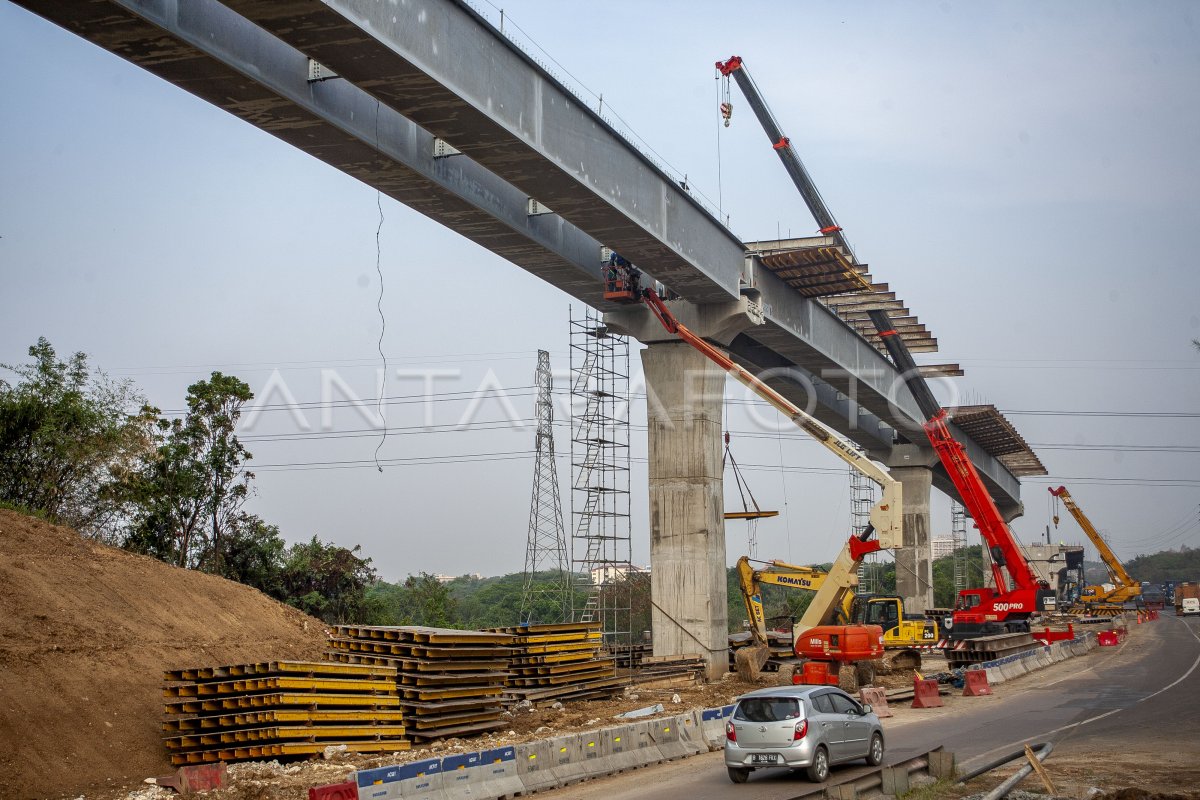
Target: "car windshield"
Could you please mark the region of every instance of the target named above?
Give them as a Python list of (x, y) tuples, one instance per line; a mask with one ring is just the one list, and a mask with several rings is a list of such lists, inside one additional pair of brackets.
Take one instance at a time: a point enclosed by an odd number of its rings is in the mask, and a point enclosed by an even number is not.
[(798, 700), (794, 698), (759, 697), (761, 698), (748, 698), (741, 701), (735, 714), (735, 718), (753, 722), (773, 722), (794, 719), (800, 717), (800, 708)]

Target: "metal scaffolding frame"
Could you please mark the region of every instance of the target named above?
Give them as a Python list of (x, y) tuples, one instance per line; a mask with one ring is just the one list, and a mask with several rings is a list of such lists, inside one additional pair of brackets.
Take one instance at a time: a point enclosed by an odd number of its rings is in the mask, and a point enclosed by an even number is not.
[[(850, 521), (851, 533), (856, 536), (861, 535), (870, 523), (870, 513), (876, 501), (876, 484), (868, 477), (853, 467), (848, 470), (850, 486)], [(878, 562), (876, 553), (870, 553), (864, 557), (858, 567), (858, 585), (856, 590), (858, 594), (877, 594), (875, 566)]]
[(539, 350), (535, 381), (537, 387), (535, 449), (535, 462), (520, 613), (521, 624), (570, 622), (572, 611), (571, 565), (568, 554), (556, 468), (553, 428), (553, 381), (548, 351)]
[(953, 564), (954, 585), (956, 594), (967, 587), (967, 568), (966, 515), (964, 506), (957, 501), (952, 501), (951, 507), (952, 517), (951, 533), (954, 559)]
[(571, 552), (573, 569), (582, 592), (575, 592), (574, 619), (585, 622), (600, 621), (606, 644), (630, 644), (632, 640), (631, 622), (632, 592), (627, 578), (633, 570), (630, 515), (629, 338), (610, 333), (598, 312), (588, 308), (580, 319), (570, 319), (570, 349), (572, 430), (571, 453), (573, 476), (571, 502), (573, 525)]

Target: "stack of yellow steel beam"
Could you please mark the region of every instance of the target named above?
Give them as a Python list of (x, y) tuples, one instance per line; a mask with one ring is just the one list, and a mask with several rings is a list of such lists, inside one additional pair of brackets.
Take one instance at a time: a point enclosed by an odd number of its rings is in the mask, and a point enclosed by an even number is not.
[(515, 639), (505, 699), (514, 702), (526, 700), (536, 704), (546, 704), (561, 700), (585, 700), (609, 697), (621, 691), (626, 680), (617, 676), (615, 659), (600, 655), (601, 633), (599, 623), (580, 622), (506, 627), (493, 630), (513, 635)]
[(164, 673), (165, 718), (163, 724), (164, 740), (174, 765), (306, 755), (321, 752), (327, 747), (345, 745), (348, 751), (366, 753), (403, 751), (410, 748), (396, 684), (396, 669), (385, 666), (343, 664), (327, 662), (276, 661), (237, 665), (170, 670)]
[(504, 633), (432, 628), (413, 626), (337, 626), (334, 630), (327, 655), (330, 660), (350, 664), (391, 666), (397, 669), (398, 688), (409, 736), (416, 742), (475, 734), (504, 727), (502, 700), (509, 663), (509, 648), (514, 636)]

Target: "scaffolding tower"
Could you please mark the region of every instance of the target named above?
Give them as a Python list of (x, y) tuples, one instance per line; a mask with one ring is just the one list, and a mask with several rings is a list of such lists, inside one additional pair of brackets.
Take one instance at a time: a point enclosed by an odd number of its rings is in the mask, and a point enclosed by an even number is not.
[(966, 515), (964, 506), (957, 501), (952, 501), (952, 521), (951, 532), (953, 551), (953, 571), (955, 594), (967, 588), (967, 564)]
[(539, 350), (535, 381), (537, 387), (535, 449), (535, 462), (520, 614), (521, 624), (566, 622), (571, 620), (571, 576), (556, 468), (553, 429), (553, 382), (548, 351)]
[(600, 622), (605, 644), (632, 644), (632, 589), (629, 579), (633, 571), (630, 521), (629, 338), (610, 333), (597, 312), (588, 308), (581, 319), (570, 320), (570, 349), (572, 430), (571, 451), (573, 474), (571, 501), (573, 528), (571, 543), (572, 566), (581, 590), (574, 594), (576, 621)]
[[(876, 484), (869, 478), (851, 466), (849, 472), (851, 500), (850, 505), (850, 523), (852, 535), (861, 536), (870, 523), (870, 513), (876, 501), (875, 496)], [(874, 552), (864, 557), (858, 567), (858, 584), (856, 594), (877, 594), (876, 573), (877, 556)]]

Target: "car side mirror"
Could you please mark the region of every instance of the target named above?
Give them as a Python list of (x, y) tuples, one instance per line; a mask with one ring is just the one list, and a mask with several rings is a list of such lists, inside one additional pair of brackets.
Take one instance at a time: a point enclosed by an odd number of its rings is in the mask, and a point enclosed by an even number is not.
[(869, 704), (864, 704), (862, 707), (864, 715), (872, 713), (872, 706)]

